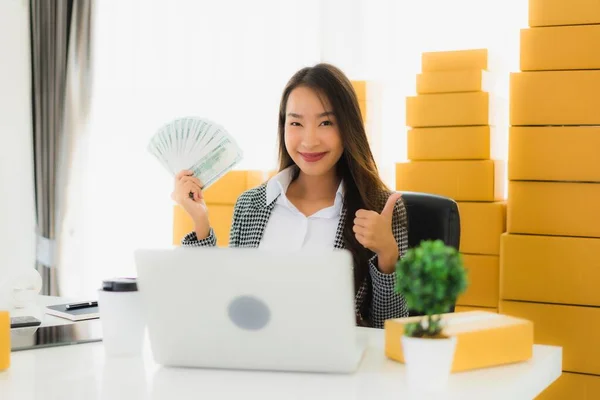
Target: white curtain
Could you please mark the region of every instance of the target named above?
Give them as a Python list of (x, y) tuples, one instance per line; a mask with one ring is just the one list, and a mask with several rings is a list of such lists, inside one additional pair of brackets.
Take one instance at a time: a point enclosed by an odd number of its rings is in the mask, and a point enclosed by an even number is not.
[(394, 185), (394, 163), (406, 159), (404, 98), (412, 93), (422, 51), (482, 47), (495, 51), (501, 60), (499, 75), (517, 69), (519, 28), (526, 25), (527, 2), (518, 0), (429, 0), (407, 1), (383, 0), (219, 0), (126, 0), (119, 2), (100, 2), (96, 5), (94, 87), (87, 179), (84, 186), (84, 202), (86, 242), (84, 246), (85, 259), (78, 272), (70, 271), (63, 286), (63, 295), (92, 296), (104, 277), (135, 275), (132, 251), (137, 247), (168, 246), (171, 242), (171, 178), (146, 151), (146, 142), (160, 125), (176, 117), (188, 115), (206, 116), (224, 125), (239, 141), (245, 152), (245, 159), (239, 169), (268, 169), (275, 167), (277, 114), (281, 90), (296, 69), (322, 61), (332, 62), (342, 68), (351, 79), (371, 81), (368, 103), (368, 125), (380, 170), (387, 184)]

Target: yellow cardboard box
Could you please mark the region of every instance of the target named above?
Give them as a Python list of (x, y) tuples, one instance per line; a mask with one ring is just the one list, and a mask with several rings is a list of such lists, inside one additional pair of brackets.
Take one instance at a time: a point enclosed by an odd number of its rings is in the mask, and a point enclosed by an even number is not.
[(367, 98), (367, 82), (363, 80), (362, 81), (354, 80), (356, 81), (351, 81), (351, 83), (355, 91), (357, 98), (359, 102), (366, 102)]
[(217, 238), (217, 245), (221, 247), (226, 247), (229, 242), (229, 237), (233, 214), (234, 207), (226, 205), (212, 205), (209, 210), (210, 214), (209, 215), (211, 225)]
[(501, 263), (501, 298), (508, 300), (516, 300), (549, 303), (600, 306), (600, 291), (597, 286), (600, 281), (600, 239), (553, 236), (518, 235), (504, 234), (501, 239), (502, 246)]
[(203, 192), (204, 197), (207, 204), (234, 205), (238, 198), (247, 188), (247, 171), (239, 170), (234, 170), (226, 174), (210, 187)]
[(460, 247), (459, 252), (473, 254), (496, 255), (500, 255), (500, 237), (506, 230), (506, 202), (458, 202), (461, 226)]
[[(442, 321), (447, 324), (444, 333), (448, 335), (457, 337), (457, 341), (454, 359), (452, 367), (452, 372), (464, 371), (525, 361), (532, 357), (533, 343), (533, 324), (529, 321), (489, 312), (473, 311), (469, 312), (443, 314)], [(401, 341), (405, 324), (414, 321), (418, 321), (420, 317), (399, 318), (385, 321), (385, 353), (388, 358), (404, 363)]]
[(535, 327), (535, 344), (541, 344), (559, 346), (563, 347), (563, 371), (595, 374), (600, 374), (600, 347), (597, 340), (600, 336), (600, 308), (590, 307), (559, 305), (509, 301), (500, 301), (500, 313), (532, 321)]
[(455, 126), (494, 125), (501, 117), (502, 111), (500, 107), (493, 97), (486, 92), (469, 92), (465, 93), (432, 94), (407, 97), (406, 102), (406, 125), (412, 127), (432, 127)]
[(471, 306), (456, 305), (455, 308), (455, 312), (457, 313), (461, 312), (476, 311), (481, 311), (493, 313), (498, 313), (498, 309), (496, 308), (479, 307)]
[(510, 124), (514, 126), (581, 125), (600, 125), (600, 74), (600, 70), (590, 70), (586, 71), (552, 71), (512, 73), (510, 79)]
[(503, 200), (504, 194), (504, 163), (500, 161), (482, 160), (484, 161), (416, 161), (396, 164), (396, 189), (402, 191), (411, 191), (435, 194), (448, 197), (457, 201), (494, 201)]
[(490, 92), (493, 88), (493, 84), (492, 75), (486, 71), (478, 69), (470, 69), (466, 70), (433, 71), (417, 74), (416, 85), (417, 94), (455, 93), (458, 92)]
[(497, 308), (499, 303), (499, 256), (461, 254), (467, 271), (469, 283), (467, 289), (462, 295), (458, 297), (456, 304), (461, 305)]
[(587, 182), (600, 182), (600, 127), (511, 127), (510, 131), (508, 172), (510, 180), (574, 181)]
[(177, 246), (181, 244), (181, 240), (188, 234), (194, 230), (194, 224), (192, 220), (187, 213), (182, 207), (177, 204), (173, 205), (173, 230), (172, 239), (173, 245)]
[(415, 128), (409, 130), (407, 136), (408, 160), (484, 160), (490, 158), (490, 146), (491, 128), (488, 126), (472, 126), (470, 127)]
[(510, 233), (569, 236), (600, 237), (600, 184), (596, 183), (528, 182), (513, 181), (509, 182), (509, 191), (507, 211), (507, 228)]
[(589, 400), (593, 400), (600, 399), (600, 376), (579, 374), (567, 372), (563, 372), (561, 376), (539, 396), (535, 400), (564, 400), (568, 399)]
[(442, 51), (436, 52), (424, 52), (421, 57), (422, 65), (422, 71), (435, 71), (458, 70), (471, 69), (488, 70), (488, 49), (470, 49), (468, 50)]
[(555, 70), (573, 70), (600, 69), (600, 25), (580, 25), (576, 26), (565, 26), (522, 29), (520, 44), (520, 69), (524, 71)]
[(10, 316), (8, 311), (0, 311), (0, 371), (5, 370), (9, 368), (11, 363), (11, 352), (10, 329)]
[(600, 24), (600, 6), (597, 0), (529, 0), (529, 26), (533, 27), (544, 26), (576, 25), (593, 24)]

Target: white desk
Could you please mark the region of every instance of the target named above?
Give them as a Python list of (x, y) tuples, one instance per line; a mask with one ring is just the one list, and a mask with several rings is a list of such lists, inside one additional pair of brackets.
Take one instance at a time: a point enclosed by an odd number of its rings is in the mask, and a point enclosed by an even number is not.
[(528, 362), (452, 375), (446, 393), (430, 397), (410, 393), (405, 382), (403, 365), (387, 359), (383, 352), (384, 341), (383, 330), (368, 330), (369, 346), (358, 372), (352, 375), (338, 375), (164, 368), (154, 363), (148, 343), (142, 358), (106, 358), (102, 343), (96, 343), (16, 352), (12, 354), (11, 369), (0, 373), (0, 399), (5, 400), (31, 400), (156, 399), (257, 399), (264, 400), (323, 399), (334, 400), (371, 399), (382, 400), (429, 399), (533, 399), (561, 375), (562, 351), (560, 347), (535, 345), (533, 358)]

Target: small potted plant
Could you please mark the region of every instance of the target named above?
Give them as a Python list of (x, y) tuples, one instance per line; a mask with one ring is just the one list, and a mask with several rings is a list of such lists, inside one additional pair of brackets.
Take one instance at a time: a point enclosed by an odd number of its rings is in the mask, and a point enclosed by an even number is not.
[(427, 240), (408, 250), (404, 257), (399, 260), (396, 266), (396, 292), (403, 295), (409, 308), (422, 316), (419, 321), (407, 324), (402, 339), (402, 346), (409, 385), (435, 390), (442, 388), (446, 385), (451, 370), (456, 344), (456, 338), (444, 335), (441, 314), (449, 312), (459, 295), (465, 291), (467, 286), (467, 276), (460, 253), (455, 248), (446, 245), (440, 240)]

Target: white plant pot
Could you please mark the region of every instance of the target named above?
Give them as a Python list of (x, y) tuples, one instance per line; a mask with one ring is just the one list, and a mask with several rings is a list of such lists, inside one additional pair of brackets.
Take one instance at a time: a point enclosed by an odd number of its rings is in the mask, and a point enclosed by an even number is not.
[(456, 344), (456, 337), (434, 339), (428, 338), (415, 338), (406, 336), (402, 336), (402, 345), (406, 370), (407, 381), (410, 388), (428, 392), (438, 392), (446, 387), (451, 370), (455, 352)]

